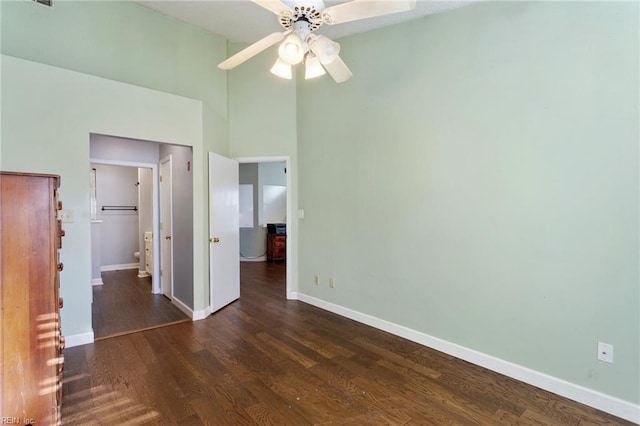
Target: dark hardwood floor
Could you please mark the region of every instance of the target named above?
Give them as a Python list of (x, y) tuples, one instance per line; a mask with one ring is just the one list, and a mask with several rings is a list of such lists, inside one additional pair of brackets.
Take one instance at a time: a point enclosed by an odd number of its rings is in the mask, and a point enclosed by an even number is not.
[(191, 321), (188, 317), (168, 299), (162, 295), (151, 294), (151, 277), (137, 278), (137, 270), (125, 270), (102, 272), (103, 286), (93, 286), (92, 320), (95, 339), (97, 340), (161, 326), (178, 322)]
[(285, 300), (284, 264), (259, 263), (241, 263), (241, 299), (202, 321), (184, 323), (104, 340), (88, 345), (66, 349), (62, 409), (64, 425), (137, 425), (142, 424), (171, 425), (305, 425), (309, 424), (376, 425), (625, 425), (630, 423), (430, 349), (299, 302)]

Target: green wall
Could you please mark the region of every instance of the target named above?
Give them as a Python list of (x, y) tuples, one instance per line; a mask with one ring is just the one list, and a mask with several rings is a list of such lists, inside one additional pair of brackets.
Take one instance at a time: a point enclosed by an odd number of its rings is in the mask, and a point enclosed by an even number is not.
[[(2, 54), (4, 54), (190, 98), (202, 101), (204, 152), (212, 151), (229, 156), (229, 129), (227, 105), (227, 74), (217, 68), (217, 64), (227, 57), (226, 39), (130, 2), (118, 1), (57, 1), (51, 9), (29, 1), (1, 1)], [(208, 307), (209, 289), (207, 282), (199, 282), (194, 297), (196, 311)], [(193, 159), (193, 173), (209, 170), (207, 156)], [(205, 258), (196, 260), (208, 266), (208, 241), (203, 237), (199, 243)], [(205, 202), (199, 214), (208, 215), (208, 207)], [(208, 198), (206, 188), (201, 197)], [(204, 273), (208, 282), (208, 268)]]
[[(228, 72), (229, 90), (230, 141), (232, 157), (253, 156), (267, 156), (290, 155), (295, 157), (297, 141), (296, 112), (296, 80), (283, 80), (268, 72), (277, 57), (277, 51), (274, 46)], [(233, 55), (247, 45), (232, 42), (229, 46), (229, 55)]]
[[(130, 2), (114, 1), (57, 1), (51, 9), (29, 1), (0, 1), (1, 17), (2, 53), (8, 55), (190, 98), (202, 101), (203, 152), (213, 151), (225, 155), (229, 154), (229, 130), (227, 104), (227, 74), (217, 68), (217, 64), (227, 57), (226, 39)], [(193, 310), (202, 310), (209, 304), (208, 269), (195, 274), (206, 273), (205, 282), (196, 282)], [(200, 158), (194, 157), (193, 173), (206, 183), (208, 172), (207, 156)], [(202, 237), (198, 252), (204, 253), (203, 264), (208, 265), (208, 240)], [(208, 215), (208, 201), (201, 206), (199, 214)], [(206, 185), (202, 197), (208, 200)]]
[(203, 102), (205, 148), (228, 155), (227, 90), (226, 73), (217, 68), (217, 64), (226, 58), (226, 39), (130, 2), (116, 1), (57, 1), (51, 9), (28, 1), (2, 1), (2, 54), (17, 57), (199, 100)]
[[(179, 143), (193, 148), (194, 158), (203, 156), (202, 141), (202, 102), (138, 87), (3, 55), (2, 60), (2, 161), (0, 169), (5, 170), (57, 174), (61, 176), (60, 198), (65, 208), (74, 212), (74, 223), (64, 223), (66, 233), (60, 255), (65, 267), (60, 276), (60, 290), (66, 304), (61, 311), (62, 329), (70, 346), (89, 339), (92, 333), (91, 310), (91, 260), (89, 196), (89, 145), (90, 133), (126, 135), (137, 139)], [(205, 193), (204, 182), (196, 178), (194, 186), (193, 236), (206, 239), (206, 218), (200, 214), (206, 204), (204, 197), (197, 195)], [(194, 246), (194, 294), (201, 294), (208, 277), (204, 275), (205, 255), (199, 247)]]
[[(328, 79), (298, 83), (299, 203), (306, 217), (300, 221), (299, 292), (360, 312), (637, 404), (640, 400), (640, 337), (638, 169), (639, 18), (638, 3), (544, 2), (496, 2), (477, 5), (342, 39), (341, 55), (354, 73), (354, 79), (339, 85)], [(607, 364), (595, 360), (598, 340), (615, 345), (615, 363)], [(321, 286), (312, 285), (315, 273), (321, 276)], [(328, 277), (335, 277), (336, 289), (329, 289)]]

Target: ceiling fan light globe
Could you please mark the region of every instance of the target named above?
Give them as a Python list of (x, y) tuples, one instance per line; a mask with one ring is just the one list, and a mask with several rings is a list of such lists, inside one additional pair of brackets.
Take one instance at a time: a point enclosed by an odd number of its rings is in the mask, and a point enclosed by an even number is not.
[(307, 58), (305, 62), (305, 79), (310, 79), (318, 77), (323, 75), (327, 73), (322, 66), (318, 57), (310, 53)]
[(339, 55), (340, 51), (340, 47), (339, 43), (333, 41), (325, 36), (320, 35), (314, 41), (312, 49), (315, 54), (323, 65), (333, 62)]
[(278, 58), (272, 67), (270, 71), (275, 75), (281, 78), (286, 79), (292, 79), (292, 66)]
[(298, 53), (299, 47), (292, 43), (286, 43), (284, 46), (284, 50), (287, 57), (295, 57)]
[(279, 58), (286, 63), (290, 65), (295, 65), (302, 62), (305, 53), (301, 42), (299, 38), (294, 34), (290, 34), (285, 40), (279, 47), (278, 50)]

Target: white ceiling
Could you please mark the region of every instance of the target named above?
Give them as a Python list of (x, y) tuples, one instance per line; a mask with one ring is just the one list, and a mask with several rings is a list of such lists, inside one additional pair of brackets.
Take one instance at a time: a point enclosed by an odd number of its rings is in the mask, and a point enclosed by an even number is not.
[[(277, 18), (273, 13), (248, 0), (153, 0), (151, 1), (137, 1), (136, 3), (182, 21), (198, 26), (217, 34), (233, 42), (252, 43), (275, 31), (282, 31)], [(427, 15), (464, 6), (479, 0), (453, 0), (437, 1), (417, 0), (416, 8), (412, 11), (346, 23), (332, 26), (324, 25), (320, 30), (325, 36), (334, 39), (406, 21)], [(344, 0), (324, 0), (325, 6), (344, 3)]]

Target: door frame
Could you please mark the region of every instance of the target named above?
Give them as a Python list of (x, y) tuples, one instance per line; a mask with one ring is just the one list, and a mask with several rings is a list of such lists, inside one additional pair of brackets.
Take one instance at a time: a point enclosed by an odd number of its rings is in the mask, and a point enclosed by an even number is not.
[(293, 279), (297, 264), (297, 259), (293, 255), (294, 251), (293, 247), (297, 239), (297, 229), (292, 226), (294, 215), (294, 210), (292, 192), (293, 172), (291, 168), (291, 161), (289, 156), (265, 156), (263, 157), (238, 157), (232, 158), (240, 163), (278, 163), (285, 162), (287, 187), (286, 206), (287, 215), (286, 222), (287, 235), (286, 254), (287, 259), (286, 266), (286, 298), (289, 300), (297, 300), (297, 291), (296, 293)]
[[(152, 219), (153, 235), (159, 235), (159, 190), (158, 186), (159, 178), (158, 164), (117, 160), (110, 160), (90, 158), (90, 163), (97, 164), (131, 167), (140, 168), (148, 168), (152, 169), (152, 180), (153, 178), (152, 193), (153, 203), (152, 210)], [(159, 247), (158, 238), (153, 238), (153, 264), (152, 285), (152, 293), (155, 294), (161, 293), (160, 280), (158, 279), (159, 275)]]
[[(168, 206), (170, 217), (171, 239), (168, 241), (171, 247), (170, 260), (170, 277), (169, 299), (173, 301), (174, 287), (174, 281), (173, 277), (174, 273), (173, 256), (174, 247), (173, 242), (173, 162), (172, 155), (169, 154), (159, 159), (158, 164), (159, 171), (161, 168), (163, 163), (168, 163), (169, 171), (169, 176), (164, 183), (168, 184), (169, 199), (168, 200)], [(160, 217), (159, 219), (158, 230), (160, 253), (160, 266), (164, 266), (163, 261), (162, 237), (160, 227)], [(159, 287), (160, 293), (166, 296), (164, 293), (163, 284), (164, 276), (159, 272)], [(158, 191), (159, 195), (158, 202), (159, 212), (160, 214), (162, 201), (160, 195), (160, 174), (158, 177)]]

